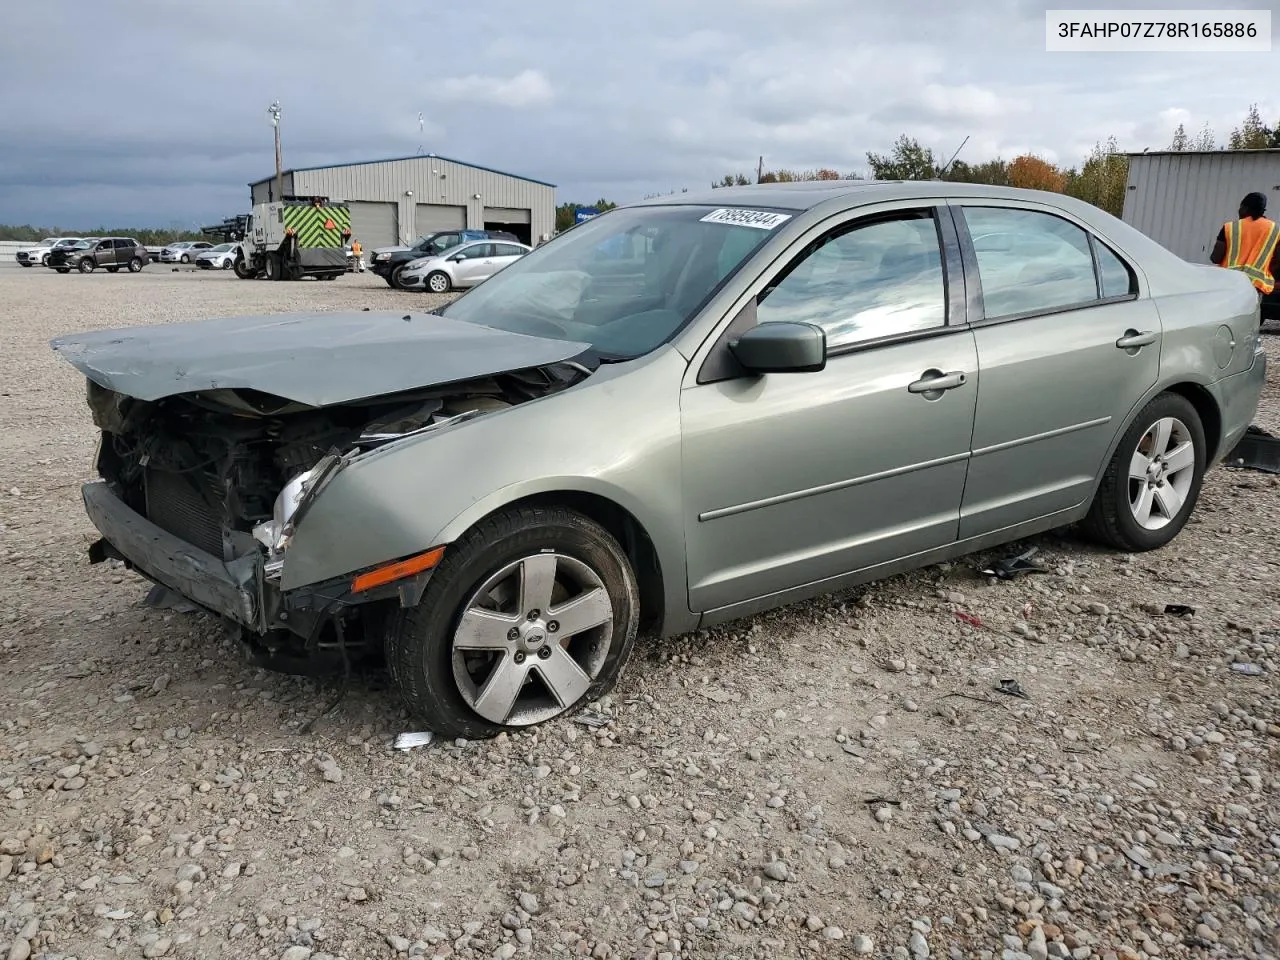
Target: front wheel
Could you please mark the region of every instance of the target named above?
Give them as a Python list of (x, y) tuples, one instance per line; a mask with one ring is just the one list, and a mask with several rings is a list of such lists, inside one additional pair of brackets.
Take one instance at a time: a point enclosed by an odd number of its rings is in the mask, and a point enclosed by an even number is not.
[(515, 508), (493, 516), (448, 547), (416, 608), (396, 610), (387, 626), (386, 657), (392, 680), (413, 713), (440, 736), (481, 739), (569, 715), (613, 689), (632, 651), (639, 623), (639, 594), (635, 576), (622, 548), (604, 528), (581, 514), (561, 508)]
[(78, 266), (79, 271), (83, 274), (89, 274), (93, 272), (96, 267), (96, 263), (91, 257), (84, 257), (79, 261)]
[(1084, 524), (1087, 531), (1102, 542), (1122, 551), (1139, 552), (1157, 549), (1170, 543), (1186, 524), (1198, 499), (1207, 462), (1206, 442), (1201, 418), (1191, 403), (1180, 395), (1168, 393), (1156, 397), (1143, 409), (1123, 437), (1107, 469)]
[(247, 280), (256, 278), (257, 272), (250, 264), (246, 258), (241, 256), (236, 258), (233, 265), (234, 272), (238, 278)]
[(232, 265), (232, 261), (228, 258), (224, 258), (221, 263), (220, 269), (224, 270), (231, 269)]
[(440, 271), (433, 271), (426, 279), (425, 283), (428, 290), (433, 293), (439, 294), (448, 293), (452, 288), (452, 283), (448, 275)]
[(183, 264), (189, 264), (191, 261), (189, 255), (183, 254), (180, 258), (180, 262)]

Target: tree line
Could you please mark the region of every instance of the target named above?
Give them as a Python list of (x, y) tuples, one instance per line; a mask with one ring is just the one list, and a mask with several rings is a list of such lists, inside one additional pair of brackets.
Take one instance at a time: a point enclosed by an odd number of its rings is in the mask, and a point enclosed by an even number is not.
[(35, 242), (45, 238), (58, 237), (130, 237), (137, 240), (145, 246), (159, 246), (183, 240), (202, 240), (207, 238), (198, 231), (139, 227), (99, 227), (93, 230), (75, 230), (57, 226), (51, 227), (26, 224), (20, 225), (0, 224), (0, 241)]

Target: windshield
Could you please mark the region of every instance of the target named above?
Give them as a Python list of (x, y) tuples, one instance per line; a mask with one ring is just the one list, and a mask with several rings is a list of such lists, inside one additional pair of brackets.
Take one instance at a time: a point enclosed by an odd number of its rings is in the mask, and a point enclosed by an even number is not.
[(579, 224), (547, 244), (511, 263), (440, 312), (450, 318), (528, 335), (588, 342), (606, 359), (627, 359), (651, 352), (683, 327), (706, 301), (791, 215), (784, 213), (753, 211), (757, 225), (743, 225), (739, 211), (702, 206), (656, 206), (616, 209)]
[[(83, 249), (88, 248), (92, 243), (88, 240), (78, 240), (68, 245), (70, 249)], [(96, 244), (96, 240), (92, 242)]]
[(58, 241), (55, 245), (57, 247), (73, 247), (82, 242), (83, 241), (73, 238), (66, 238)]
[(223, 243), (212, 247), (207, 252), (225, 252), (231, 250), (234, 245), (230, 243)]

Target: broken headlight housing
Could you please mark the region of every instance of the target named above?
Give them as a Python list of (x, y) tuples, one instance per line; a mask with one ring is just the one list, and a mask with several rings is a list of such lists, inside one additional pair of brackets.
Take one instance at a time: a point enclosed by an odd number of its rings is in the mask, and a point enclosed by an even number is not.
[(299, 474), (290, 480), (281, 491), (274, 502), (272, 519), (259, 524), (253, 528), (252, 536), (267, 548), (268, 555), (264, 570), (270, 579), (278, 578), (283, 562), (283, 557), (292, 539), (300, 511), (345, 462), (340, 455), (330, 453), (310, 469)]

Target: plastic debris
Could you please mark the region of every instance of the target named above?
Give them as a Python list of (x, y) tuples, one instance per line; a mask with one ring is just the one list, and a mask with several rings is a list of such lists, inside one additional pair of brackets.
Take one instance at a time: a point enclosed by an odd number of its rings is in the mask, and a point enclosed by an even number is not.
[(1184, 604), (1167, 604), (1164, 608), (1164, 614), (1172, 616), (1190, 616), (1195, 614), (1195, 608)]
[(423, 732), (406, 732), (398, 735), (393, 743), (393, 749), (400, 750), (407, 750), (431, 744), (434, 738), (434, 734), (428, 730)]
[(597, 729), (602, 728), (608, 725), (611, 718), (604, 714), (588, 712), (584, 712), (575, 716), (573, 720), (580, 724)]
[(1231, 669), (1235, 672), (1248, 676), (1260, 676), (1264, 674), (1264, 669), (1257, 664), (1236, 662), (1231, 664)]
[(1030, 558), (1038, 552), (1038, 547), (1033, 547), (1022, 554), (998, 561), (981, 571), (984, 576), (992, 576), (1002, 580), (1011, 580), (1022, 574), (1035, 573), (1049, 573), (1048, 569), (1031, 562)]
[(1003, 679), (994, 687), (995, 691), (1006, 695), (1018, 697), (1024, 699), (1030, 699), (1030, 695), (1024, 690), (1016, 680), (1012, 679)]

